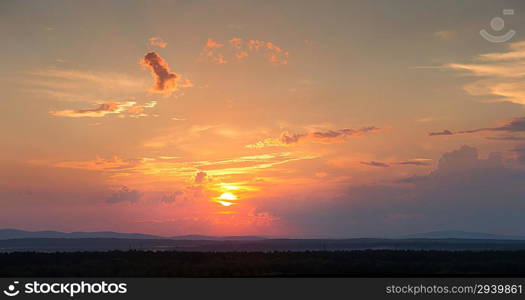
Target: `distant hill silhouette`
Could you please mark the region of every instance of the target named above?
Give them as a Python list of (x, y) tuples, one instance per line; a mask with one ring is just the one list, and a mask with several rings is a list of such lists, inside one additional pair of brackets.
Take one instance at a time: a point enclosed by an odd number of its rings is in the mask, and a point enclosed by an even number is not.
[(136, 233), (123, 233), (106, 231), (94, 232), (70, 232), (70, 233), (55, 231), (28, 231), (8, 228), (6, 229), (0, 229), (0, 240), (13, 239), (42, 238), (66, 238), (70, 239), (89, 238), (109, 238), (132, 239), (162, 239), (185, 240), (211, 240), (234, 241), (238, 241), (261, 240), (266, 238), (254, 236), (219, 236), (193, 235), (174, 236), (168, 237)]
[[(165, 236), (159, 236), (147, 234), (135, 233), (124, 233), (107, 231), (91, 232), (70, 232), (48, 231), (30, 231), (9, 228), (5, 229), (0, 229), (0, 240), (17, 239), (78, 239), (89, 238), (122, 239), (145, 240), (167, 240), (208, 241), (252, 241), (275, 240), (267, 237), (251, 236), (219, 236), (197, 235)], [(436, 231), (399, 236), (389, 237), (395, 239), (472, 239), (495, 240), (525, 240), (525, 236), (520, 236), (500, 235), (485, 233), (460, 231), (458, 230), (445, 230), (441, 231)], [(343, 238), (339, 239), (333, 239), (313, 238), (304, 240), (350, 240)], [(302, 240), (291, 238), (290, 240)], [(351, 237), (351, 240), (358, 240)]]
[(455, 230), (444, 230), (442, 231), (435, 231), (423, 233), (419, 233), (398, 237), (401, 238), (413, 238), (436, 239), (446, 239), (450, 238), (457, 239), (486, 239), (509, 240), (525, 240), (525, 236), (517, 236), (501, 235), (485, 233), (475, 232), (470, 232)]
[(184, 235), (182, 236), (177, 236), (169, 237), (169, 239), (180, 240), (209, 240), (230, 241), (242, 241), (259, 240), (263, 240), (267, 238), (255, 236), (217, 236), (195, 235)]
[(97, 232), (73, 232), (69, 233), (54, 231), (27, 231), (15, 229), (0, 229), (0, 240), (11, 239), (39, 238), (116, 238), (139, 239), (156, 239), (163, 238), (157, 236), (145, 234), (133, 233), (122, 233), (105, 231)]

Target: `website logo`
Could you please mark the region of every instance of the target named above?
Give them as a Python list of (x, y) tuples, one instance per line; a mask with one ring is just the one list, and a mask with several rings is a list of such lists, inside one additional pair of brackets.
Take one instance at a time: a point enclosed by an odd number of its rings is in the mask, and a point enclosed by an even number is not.
[(83, 281), (77, 282), (42, 282), (34, 281), (23, 283), (18, 289), (19, 281), (15, 281), (7, 287), (7, 289), (3, 290), (4, 294), (9, 297), (14, 297), (21, 293), (26, 294), (64, 294), (72, 297), (83, 294), (127, 294), (127, 283), (118, 283), (102, 281), (100, 282), (87, 282)]
[(17, 288), (16, 286), (19, 284), (19, 281), (14, 281), (13, 284), (10, 284), (7, 289), (3, 291), (6, 296), (12, 297), (17, 296), (20, 292)]
[[(510, 30), (503, 34), (499, 35), (494, 35), (490, 33), (487, 30), (483, 29), (479, 32), (481, 36), (488, 41), (494, 43), (501, 43), (506, 42), (513, 38), (516, 33), (516, 30)], [(500, 17), (493, 17), (490, 22), (490, 26), (493, 31), (498, 32), (504, 29), (505, 25), (504, 19)], [(514, 15), (514, 9), (504, 9), (502, 13), (505, 15)]]

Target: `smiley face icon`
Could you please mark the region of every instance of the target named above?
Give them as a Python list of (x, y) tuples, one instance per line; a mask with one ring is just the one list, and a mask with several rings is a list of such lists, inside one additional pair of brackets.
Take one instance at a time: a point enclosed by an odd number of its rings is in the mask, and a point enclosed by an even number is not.
[[(514, 30), (510, 30), (504, 34), (500, 35), (494, 35), (488, 32), (488, 31), (484, 29), (480, 31), (480, 35), (485, 39), (491, 42), (496, 43), (501, 43), (506, 42), (513, 38), (516, 33)], [(491, 29), (497, 32), (503, 30), (505, 26), (505, 22), (503, 18), (499, 17), (495, 17), (491, 19), (490, 24)], [(502, 11), (504, 15), (514, 15), (514, 10), (510, 9), (506, 9)]]
[(5, 290), (3, 291), (5, 295), (10, 297), (17, 296), (20, 292), (20, 291), (16, 289), (15, 285), (16, 285), (20, 282), (16, 281), (14, 283), (8, 286), (7, 290)]

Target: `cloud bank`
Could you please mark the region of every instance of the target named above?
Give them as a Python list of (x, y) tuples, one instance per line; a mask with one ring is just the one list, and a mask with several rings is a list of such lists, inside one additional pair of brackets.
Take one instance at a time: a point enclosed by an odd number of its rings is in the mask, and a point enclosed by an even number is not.
[(523, 230), (525, 223), (521, 213), (525, 208), (525, 185), (525, 170), (516, 166), (516, 161), (506, 161), (500, 153), (491, 153), (485, 158), (480, 157), (477, 149), (469, 146), (464, 146), (456, 150), (443, 154), (435, 170), (426, 175), (409, 177), (396, 183), (383, 183), (353, 186), (349, 185), (340, 191), (341, 195), (329, 198), (316, 195), (305, 194), (284, 198), (262, 199), (258, 203), (258, 212), (267, 213), (278, 218), (282, 225), (288, 228), (293, 228), (299, 233), (312, 236), (325, 236), (329, 233), (334, 237), (369, 236), (381, 236), (450, 229), (512, 234), (525, 234)]

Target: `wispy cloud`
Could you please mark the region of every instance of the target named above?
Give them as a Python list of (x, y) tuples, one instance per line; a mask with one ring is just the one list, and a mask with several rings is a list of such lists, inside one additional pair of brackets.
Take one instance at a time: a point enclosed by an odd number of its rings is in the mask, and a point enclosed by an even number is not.
[(435, 32), (434, 31), (433, 35), (438, 38), (446, 40), (452, 39), (458, 34), (454, 31), (450, 30), (440, 30)]
[(431, 159), (425, 159), (421, 158), (419, 159), (415, 159), (400, 161), (389, 162), (371, 161), (363, 161), (359, 163), (366, 166), (375, 167), (380, 167), (384, 168), (394, 166), (392, 165), (407, 166), (426, 166), (430, 165), (430, 163)]
[(123, 159), (117, 156), (114, 156), (110, 158), (103, 158), (98, 156), (94, 160), (73, 161), (69, 160), (69, 161), (50, 162), (48, 163), (42, 162), (45, 164), (49, 164), (55, 167), (75, 169), (79, 169), (97, 171), (101, 171), (105, 170), (109, 171), (114, 170), (128, 170), (133, 168), (146, 161), (143, 159)]
[(178, 182), (185, 182), (189, 184), (201, 184), (205, 182), (205, 178), (211, 177), (249, 174), (253, 175), (264, 170), (271, 169), (290, 162), (313, 159), (318, 157), (307, 155), (302, 155), (289, 152), (281, 152), (279, 153), (271, 153), (260, 155), (234, 157), (230, 159), (210, 161), (184, 161), (178, 158), (169, 158), (164, 156), (156, 157), (146, 157), (131, 159), (124, 159), (119, 157), (105, 158), (98, 157), (93, 160), (69, 161), (50, 162), (38, 161), (32, 162), (35, 164), (51, 165), (55, 167), (86, 170), (103, 172), (108, 174), (114, 179), (125, 178), (127, 183), (131, 181), (137, 184), (144, 184), (156, 180), (163, 182), (167, 182), (171, 185)]
[(434, 117), (424, 117), (416, 119), (417, 122), (423, 123), (427, 123), (432, 122), (438, 120), (438, 118)]
[(471, 75), (482, 78), (463, 87), (470, 95), (484, 96), (497, 96), (497, 101), (507, 101), (523, 105), (525, 105), (525, 41), (508, 44), (508, 51), (483, 54), (475, 57), (473, 63), (451, 63), (444, 66), (450, 69), (467, 72)]
[(152, 37), (148, 39), (149, 45), (153, 46), (157, 46), (161, 48), (166, 48), (168, 44), (168, 43), (164, 41), (161, 37)]
[(23, 85), (24, 90), (34, 94), (47, 96), (61, 101), (78, 102), (97, 102), (99, 98), (116, 97), (122, 97), (122, 91), (126, 91), (127, 94), (142, 93), (147, 86), (146, 81), (126, 74), (111, 72), (97, 72), (85, 70), (59, 69), (51, 69), (28, 71), (20, 73), (22, 77), (14, 78)]
[(155, 101), (148, 102), (142, 105), (138, 105), (133, 101), (119, 102), (111, 101), (107, 101), (94, 108), (90, 109), (69, 110), (51, 111), (49, 113), (54, 116), (60, 117), (81, 118), (85, 117), (92, 118), (97, 118), (104, 117), (111, 114), (119, 114), (126, 113), (132, 116), (137, 117), (143, 117), (148, 115), (143, 112), (147, 108), (151, 108), (155, 107), (157, 102)]
[(362, 136), (367, 133), (378, 131), (379, 128), (372, 126), (368, 127), (364, 127), (359, 129), (346, 129), (322, 131), (316, 131), (304, 133), (298, 133), (292, 134), (288, 132), (282, 132), (278, 138), (268, 138), (246, 146), (248, 148), (255, 148), (274, 147), (291, 145), (303, 142), (334, 143), (338, 143), (346, 141), (349, 138)]
[(479, 58), (480, 60), (489, 61), (505, 61), (520, 60), (525, 58), (525, 41), (520, 41), (522, 42), (517, 42), (508, 44), (509, 51), (505, 52), (500, 52), (484, 54), (480, 55)]

